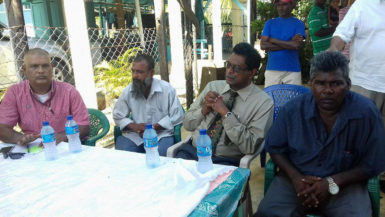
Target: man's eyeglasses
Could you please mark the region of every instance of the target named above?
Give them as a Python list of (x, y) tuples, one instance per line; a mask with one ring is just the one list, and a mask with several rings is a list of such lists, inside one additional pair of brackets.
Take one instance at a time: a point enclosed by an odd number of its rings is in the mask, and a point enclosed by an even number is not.
[(247, 66), (246, 68), (242, 68), (242, 67), (238, 65), (234, 65), (232, 64), (228, 61), (226, 61), (225, 65), (227, 69), (233, 68), (232, 69), (232, 71), (237, 73), (241, 73), (240, 72), (248, 70)]

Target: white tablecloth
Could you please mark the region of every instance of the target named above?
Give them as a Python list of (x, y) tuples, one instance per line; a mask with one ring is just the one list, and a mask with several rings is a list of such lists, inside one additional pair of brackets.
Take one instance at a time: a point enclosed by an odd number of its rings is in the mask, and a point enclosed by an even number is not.
[(234, 167), (215, 165), (213, 170), (205, 174), (198, 173), (196, 169), (196, 162), (178, 159), (162, 158), (162, 165), (154, 169), (148, 169), (145, 165), (145, 155), (123, 151), (83, 146), (83, 152), (73, 154), (68, 152), (67, 143), (58, 145), (59, 157), (56, 161), (46, 161), (43, 152), (36, 154), (28, 154), (20, 160), (0, 159), (0, 216), (63, 216), (67, 217), (78, 216), (187, 216), (199, 203), (206, 194), (209, 187), (209, 182), (214, 179), (220, 174), (235, 169)]

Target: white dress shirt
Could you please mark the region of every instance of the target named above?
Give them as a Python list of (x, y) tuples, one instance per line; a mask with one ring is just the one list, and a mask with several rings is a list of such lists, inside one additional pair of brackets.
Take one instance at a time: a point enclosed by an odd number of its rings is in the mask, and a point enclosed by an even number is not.
[(351, 41), (352, 43), (350, 50), (350, 76), (353, 85), (357, 85), (369, 90), (385, 93), (385, 11), (385, 1), (381, 0), (357, 0), (351, 7), (341, 23), (338, 26), (333, 36), (338, 36), (347, 43)]
[[(175, 90), (169, 83), (164, 81), (153, 78), (150, 92), (147, 99), (143, 96), (135, 98), (132, 91), (132, 83), (127, 86), (123, 91), (116, 104), (113, 111), (113, 118), (116, 124), (122, 131), (129, 123), (135, 123), (139, 124), (141, 123), (154, 124), (158, 123), (165, 129), (163, 130), (157, 131), (158, 139), (173, 135), (173, 127), (183, 122), (184, 115), (183, 111)], [(126, 131), (122, 134), (138, 145), (142, 144), (143, 140), (138, 133), (130, 131)], [(129, 117), (132, 112), (132, 119)]]

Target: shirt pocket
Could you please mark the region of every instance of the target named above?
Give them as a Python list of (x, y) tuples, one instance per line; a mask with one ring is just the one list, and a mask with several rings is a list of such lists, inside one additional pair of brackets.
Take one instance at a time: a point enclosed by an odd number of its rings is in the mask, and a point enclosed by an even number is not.
[(49, 121), (51, 126), (54, 128), (55, 132), (56, 133), (60, 133), (65, 131), (65, 129), (66, 117), (70, 114), (66, 111), (61, 110), (57, 111), (54, 111), (54, 113), (50, 112), (48, 112), (48, 120), (46, 121)]

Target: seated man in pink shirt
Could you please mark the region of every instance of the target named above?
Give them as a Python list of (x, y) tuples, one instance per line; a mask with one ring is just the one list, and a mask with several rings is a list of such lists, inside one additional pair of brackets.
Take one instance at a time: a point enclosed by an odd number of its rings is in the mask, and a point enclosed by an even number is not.
[[(79, 126), (80, 136), (82, 140), (89, 134), (90, 128), (89, 117), (87, 109), (78, 91), (70, 84), (53, 80), (53, 69), (50, 60), (50, 54), (41, 48), (35, 48), (28, 51), (24, 57), (24, 64), (23, 69), (26, 80), (9, 87), (0, 105), (0, 140), (4, 142), (24, 145), (29, 143), (40, 137), (40, 132), (43, 121), (48, 121), (55, 131), (57, 144), (63, 141), (67, 141), (65, 130), (66, 117), (71, 114)], [(13, 129), (16, 124), (21, 128), (22, 132), (18, 132)]]

